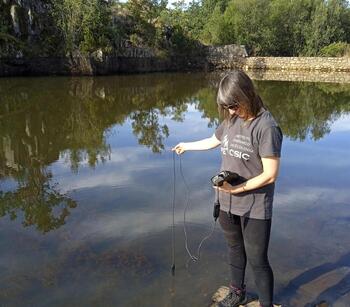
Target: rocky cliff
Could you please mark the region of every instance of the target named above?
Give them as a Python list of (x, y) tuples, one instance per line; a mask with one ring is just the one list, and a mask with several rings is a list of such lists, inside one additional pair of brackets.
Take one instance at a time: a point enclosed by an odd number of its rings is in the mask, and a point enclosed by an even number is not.
[(177, 55), (157, 57), (155, 52), (149, 48), (139, 48), (128, 46), (107, 52), (100, 49), (83, 54), (79, 50), (65, 52), (64, 43), (56, 24), (57, 20), (52, 15), (55, 0), (0, 0), (0, 76), (39, 75), (87, 75), (142, 72), (192, 70), (207, 70), (212, 68), (227, 65), (223, 62), (237, 63), (236, 58), (246, 57), (246, 52), (241, 46), (231, 45), (223, 47), (206, 47), (201, 45), (196, 51), (196, 55)]
[(152, 53), (134, 48), (130, 48), (126, 50), (120, 55), (112, 55), (106, 54), (99, 50), (89, 55), (83, 55), (78, 52), (72, 54), (68, 56), (45, 56), (27, 57), (23, 56), (0, 58), (0, 77), (12, 76), (49, 75), (102, 75), (124, 73), (140, 73), (170, 71), (179, 71), (208, 70), (227, 68), (227, 64), (231, 68), (238, 67), (241, 63), (242, 55), (246, 51), (241, 47), (230, 45), (220, 49), (220, 47), (210, 48), (203, 47), (202, 56), (183, 56), (157, 57)]
[[(25, 56), (37, 55), (42, 56), (47, 56), (55, 50), (49, 50), (49, 46), (53, 46), (52, 42), (55, 40), (54, 30), (52, 26), (52, 20), (49, 13), (50, 11), (51, 1), (45, 0), (0, 0), (0, 57), (12, 57), (19, 58)], [(50, 40), (50, 44), (46, 43)]]

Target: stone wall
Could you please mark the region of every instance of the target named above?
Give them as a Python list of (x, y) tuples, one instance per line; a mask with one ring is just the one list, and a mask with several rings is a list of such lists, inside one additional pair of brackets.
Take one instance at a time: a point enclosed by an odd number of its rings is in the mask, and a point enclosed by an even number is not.
[(346, 57), (288, 57), (248, 57), (250, 58), (245, 58), (240, 61), (239, 65), (246, 70), (253, 69), (275, 70), (298, 71), (314, 71), (329, 72), (333, 71), (340, 72), (350, 72), (350, 58)]
[(214, 55), (208, 54), (207, 59), (208, 63), (216, 69), (228, 69), (241, 68), (245, 70), (270, 70), (293, 71), (312, 71), (329, 72), (333, 71), (338, 72), (350, 72), (350, 58), (346, 57), (271, 57), (251, 57), (239, 56), (226, 52), (223, 48), (221, 55), (217, 49)]
[(236, 67), (241, 66), (241, 61), (248, 56), (245, 48), (243, 45), (239, 45), (231, 44), (233, 45), (219, 46), (210, 46), (206, 47), (206, 61), (212, 66), (217, 69), (220, 69), (230, 67)]
[(241, 68), (245, 70), (268, 70), (291, 71), (301, 71), (340, 72), (350, 72), (350, 57), (270, 57), (248, 57), (246, 52), (244, 46), (232, 45), (227, 46), (208, 47), (207, 57), (206, 58), (209, 65), (216, 69), (228, 69)]
[(251, 70), (246, 70), (247, 74), (254, 80), (286, 81), (307, 82), (316, 82), (339, 83), (350, 83), (350, 72), (341, 72), (329, 71), (331, 72), (313, 71), (289, 70), (290, 71), (282, 70), (271, 70), (261, 69), (255, 70), (249, 69)]

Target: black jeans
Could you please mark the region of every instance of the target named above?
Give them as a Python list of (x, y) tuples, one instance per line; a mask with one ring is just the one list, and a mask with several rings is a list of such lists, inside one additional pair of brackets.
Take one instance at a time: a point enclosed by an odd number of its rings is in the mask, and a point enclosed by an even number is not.
[(271, 226), (271, 219), (265, 220), (254, 219), (235, 215), (220, 211), (219, 220), (221, 226), (224, 232), (228, 245), (229, 259), (229, 263), (231, 271), (231, 281), (233, 286), (240, 288), (244, 285), (245, 270), (247, 259), (253, 271), (260, 302), (263, 306), (270, 306), (273, 302), (273, 290), (274, 282), (273, 273), (267, 256)]

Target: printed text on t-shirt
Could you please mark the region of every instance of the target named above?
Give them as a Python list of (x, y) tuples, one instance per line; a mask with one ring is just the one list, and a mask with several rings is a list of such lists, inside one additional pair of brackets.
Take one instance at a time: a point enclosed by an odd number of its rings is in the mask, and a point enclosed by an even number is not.
[(223, 139), (221, 149), (221, 151), (223, 155), (227, 155), (228, 154), (230, 156), (248, 161), (250, 157), (249, 153), (253, 153), (254, 151), (251, 144), (250, 138), (243, 135), (238, 134), (234, 137), (232, 141), (230, 142), (228, 138), (228, 135), (226, 134)]

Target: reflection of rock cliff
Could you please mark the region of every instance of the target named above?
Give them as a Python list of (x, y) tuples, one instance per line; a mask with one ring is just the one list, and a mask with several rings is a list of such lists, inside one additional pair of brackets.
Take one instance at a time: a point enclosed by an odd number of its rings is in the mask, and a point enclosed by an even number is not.
[(15, 152), (13, 148), (12, 150), (11, 140), (12, 139), (7, 136), (3, 136), (2, 145), (3, 152), (4, 156), (4, 160), (6, 167), (13, 169), (16, 171), (19, 171), (19, 165), (16, 163), (15, 158)]

